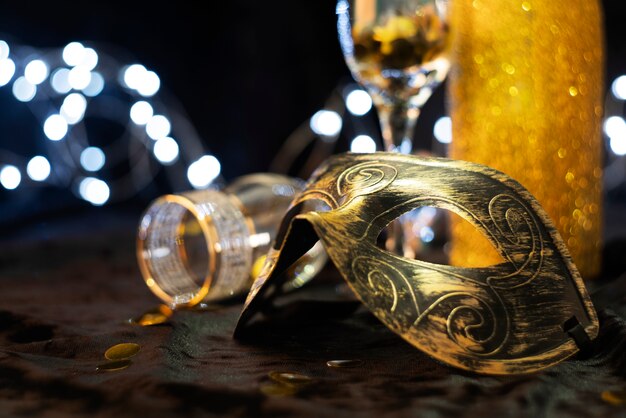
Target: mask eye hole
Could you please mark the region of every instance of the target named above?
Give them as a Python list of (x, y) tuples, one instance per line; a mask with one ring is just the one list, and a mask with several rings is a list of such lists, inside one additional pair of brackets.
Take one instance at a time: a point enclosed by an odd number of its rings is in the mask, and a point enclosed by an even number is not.
[(302, 213), (311, 212), (309, 211), (326, 212), (332, 209), (326, 202), (319, 199), (307, 199), (289, 209), (283, 218), (280, 225), (275, 239), (274, 246), (275, 249), (279, 249), (281, 244), (284, 240), (289, 227), (294, 217)]
[[(380, 232), (375, 243), (378, 247), (395, 255), (437, 264), (449, 264), (459, 267), (478, 268), (487, 267), (501, 263), (505, 261), (489, 241), (484, 234), (466, 220), (457, 214), (449, 210), (432, 206), (422, 206), (408, 210), (388, 223)], [(472, 252), (460, 263), (450, 259), (452, 244), (450, 240), (452, 228), (461, 228), (464, 234), (471, 234), (471, 241), (477, 250)], [(402, 239), (397, 239), (399, 232)]]

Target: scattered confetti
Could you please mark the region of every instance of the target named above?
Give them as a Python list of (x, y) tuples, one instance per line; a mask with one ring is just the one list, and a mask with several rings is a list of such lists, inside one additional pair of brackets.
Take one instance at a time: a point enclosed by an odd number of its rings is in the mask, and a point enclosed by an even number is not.
[(129, 324), (137, 325), (142, 326), (149, 326), (161, 324), (167, 322), (173, 314), (173, 310), (165, 305), (160, 305), (156, 308), (148, 311), (136, 318), (130, 319), (128, 321)]
[(140, 345), (135, 343), (122, 343), (113, 346), (106, 350), (104, 357), (109, 360), (124, 360), (136, 355), (140, 350)]

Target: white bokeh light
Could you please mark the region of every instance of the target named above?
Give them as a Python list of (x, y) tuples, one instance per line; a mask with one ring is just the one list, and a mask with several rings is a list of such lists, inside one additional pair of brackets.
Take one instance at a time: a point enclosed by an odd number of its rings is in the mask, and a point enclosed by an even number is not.
[(34, 85), (40, 84), (48, 77), (49, 71), (47, 64), (41, 60), (34, 60), (29, 62), (26, 66), (24, 71), (24, 75), (27, 81)]
[(86, 109), (87, 103), (86, 99), (82, 94), (78, 93), (72, 93), (65, 98), (61, 107), (61, 114), (67, 122), (69, 124), (75, 124), (82, 120)]
[(419, 234), (422, 241), (426, 243), (432, 242), (435, 238), (435, 234), (433, 230), (430, 226), (423, 226), (420, 230)]
[(420, 222), (423, 224), (431, 223), (434, 219), (437, 214), (437, 209), (433, 207), (426, 206), (421, 208), (418, 214), (418, 222)]
[(82, 43), (76, 42), (71, 42), (64, 47), (62, 54), (63, 59), (68, 65), (72, 66), (76, 66), (82, 63), (84, 58), (85, 52), (85, 48)]
[(80, 182), (79, 187), (79, 193), (82, 198), (87, 201), (94, 205), (98, 206), (102, 205), (107, 202), (110, 196), (110, 190), (108, 185), (104, 181), (91, 177), (87, 177)]
[(10, 48), (6, 41), (2, 40), (0, 40), (0, 60), (3, 60), (9, 58)]
[(626, 155), (626, 135), (622, 136), (615, 136), (610, 138), (610, 140), (609, 144), (612, 152), (616, 154), (617, 155), (622, 156)]
[(605, 120), (604, 125), (604, 131), (607, 136), (611, 138), (620, 136), (624, 136), (626, 131), (626, 121), (622, 117), (616, 116), (611, 116)]
[(81, 63), (77, 64), (89, 70), (93, 70), (97, 66), (99, 58), (97, 53), (94, 49), (90, 48), (84, 48)]
[(435, 122), (433, 132), (435, 137), (438, 142), (445, 144), (450, 144), (452, 140), (452, 126), (451, 117), (445, 116), (440, 118)]
[(45, 157), (41, 156), (35, 156), (28, 162), (26, 171), (28, 175), (32, 180), (37, 181), (42, 181), (46, 180), (49, 176), (51, 172), (51, 167), (49, 161)]
[(614, 96), (619, 99), (622, 100), (626, 100), (626, 75), (622, 75), (614, 80), (611, 86), (611, 90)]
[(91, 72), (91, 79), (88, 85), (82, 90), (85, 95), (89, 97), (94, 97), (101, 93), (104, 88), (105, 84), (104, 78), (100, 73), (96, 72)]
[(9, 83), (15, 73), (15, 68), (16, 70), (15, 64), (13, 60), (9, 58), (5, 58), (0, 60), (0, 87), (5, 85)]
[(370, 111), (372, 107), (372, 100), (369, 94), (363, 90), (359, 89), (355, 89), (348, 94), (346, 98), (346, 106), (349, 112), (357, 116), (361, 116), (364, 115)]
[(46, 119), (43, 129), (45, 134), (50, 140), (54, 141), (58, 141), (62, 139), (67, 134), (68, 130), (68, 126), (67, 122), (61, 115), (57, 114), (53, 114)]
[(214, 179), (218, 177), (221, 171), (221, 166), (217, 158), (211, 155), (205, 155), (190, 165), (187, 172), (187, 176), (190, 183), (194, 188), (199, 189), (207, 187)]
[(80, 158), (80, 163), (83, 168), (87, 171), (94, 172), (99, 170), (105, 165), (106, 159), (104, 152), (99, 148), (94, 146), (85, 148), (81, 153)]
[(66, 68), (59, 68), (52, 73), (51, 80), (51, 85), (54, 90), (58, 93), (63, 94), (68, 93), (72, 88), (70, 84), (68, 79), (70, 70)]
[(165, 137), (169, 135), (171, 131), (171, 123), (165, 116), (161, 115), (154, 115), (149, 120), (146, 125), (146, 132), (151, 139), (157, 140)]
[(21, 174), (18, 168), (12, 165), (5, 165), (0, 171), (0, 184), (5, 188), (9, 190), (16, 189), (19, 185), (21, 181)]
[(141, 101), (134, 103), (130, 110), (130, 115), (131, 119), (135, 124), (140, 125), (144, 125), (149, 122), (153, 115), (153, 108), (148, 102), (144, 101)]
[(91, 72), (88, 68), (81, 66), (76, 66), (69, 71), (68, 77), (68, 81), (70, 85), (73, 89), (80, 90), (84, 89), (90, 84), (91, 80)]
[(146, 71), (141, 79), (141, 81), (136, 88), (139, 94), (145, 97), (150, 97), (156, 94), (160, 87), (160, 80), (158, 76), (155, 72), (151, 71)]
[(165, 137), (160, 139), (155, 142), (153, 151), (156, 158), (162, 163), (167, 165), (175, 162), (178, 157), (179, 153), (179, 147), (177, 142), (173, 138), (169, 137)]
[(626, 155), (626, 121), (622, 117), (616, 116), (611, 116), (605, 120), (603, 128), (606, 135), (610, 138), (609, 145), (613, 153), (620, 156)]
[(25, 102), (31, 101), (35, 96), (37, 91), (37, 87), (31, 83), (23, 76), (16, 79), (13, 84), (12, 90), (13, 94), (18, 101)]
[(137, 89), (141, 86), (143, 78), (148, 71), (143, 65), (137, 64), (133, 64), (123, 69), (123, 80), (127, 87), (133, 89)]
[(360, 135), (351, 140), (350, 151), (357, 153), (374, 153), (376, 150), (376, 144), (374, 140), (370, 136), (366, 135)]
[(340, 115), (336, 111), (320, 110), (311, 117), (310, 124), (311, 129), (315, 134), (325, 136), (332, 137), (337, 135), (340, 133), (342, 126), (342, 120)]

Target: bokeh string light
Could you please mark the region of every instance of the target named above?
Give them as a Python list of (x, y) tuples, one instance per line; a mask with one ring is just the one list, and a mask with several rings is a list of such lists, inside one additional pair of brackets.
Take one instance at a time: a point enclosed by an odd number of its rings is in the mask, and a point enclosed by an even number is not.
[(622, 75), (615, 78), (610, 85), (609, 91), (607, 92), (605, 102), (605, 118), (603, 124), (603, 132), (607, 146), (607, 156), (604, 177), (604, 186), (605, 192), (610, 192), (622, 188), (626, 181), (626, 122), (625, 118), (626, 92), (626, 75)]
[[(62, 48), (43, 51), (0, 39), (0, 90), (8, 90), (14, 99), (14, 106), (27, 106), (41, 126), (39, 138), (33, 138), (37, 145), (37, 155), (26, 155), (0, 148), (0, 193), (32, 193), (44, 187), (69, 187), (76, 196), (94, 205), (100, 205), (130, 198), (149, 185), (160, 171), (164, 170), (173, 190), (210, 187), (220, 182), (221, 166), (218, 159), (211, 154), (176, 101), (163, 90), (157, 73), (138, 63), (120, 64), (121, 56), (128, 56), (128, 52), (108, 47), (71, 42)], [(104, 141), (97, 139), (102, 122), (117, 126), (114, 136)]]

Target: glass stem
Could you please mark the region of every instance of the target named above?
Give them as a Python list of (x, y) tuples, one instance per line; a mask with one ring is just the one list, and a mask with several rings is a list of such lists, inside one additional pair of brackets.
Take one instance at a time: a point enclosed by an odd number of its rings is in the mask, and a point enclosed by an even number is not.
[(397, 102), (399, 103), (387, 104), (380, 103), (376, 105), (379, 116), (385, 150), (391, 152), (401, 152), (406, 154), (410, 154), (412, 150), (413, 134), (417, 119), (420, 113), (419, 109), (410, 106), (405, 102)]
[[(420, 112), (416, 107), (410, 107), (405, 101), (391, 104), (377, 104), (377, 109), (379, 116), (385, 150), (389, 152), (398, 152), (406, 154), (410, 154), (412, 151), (414, 129)], [(410, 258), (414, 258), (415, 254), (409, 242), (409, 238), (412, 234), (411, 222), (398, 218), (388, 226), (388, 234), (385, 244), (385, 248), (390, 252)]]

